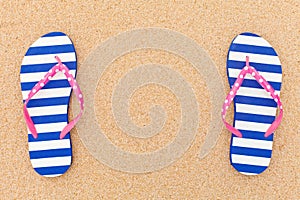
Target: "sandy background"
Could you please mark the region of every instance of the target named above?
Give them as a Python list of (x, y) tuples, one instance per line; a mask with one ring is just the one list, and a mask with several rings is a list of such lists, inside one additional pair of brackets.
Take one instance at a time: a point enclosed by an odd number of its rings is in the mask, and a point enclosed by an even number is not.
[[(299, 144), (300, 98), (299, 22), (300, 14), (299, 1), (214, 1), (120, 1), (50, 1), (20, 1), (0, 1), (0, 137), (0, 199), (212, 199), (300, 199), (300, 157)], [(25, 53), (31, 44), (42, 35), (52, 31), (62, 31), (69, 35), (76, 47), (79, 69), (89, 53), (99, 44), (110, 37), (125, 31), (145, 27), (156, 27), (167, 28), (180, 32), (193, 39), (208, 52), (222, 77), (227, 93), (228, 89), (225, 66), (227, 51), (230, 43), (237, 34), (248, 31), (261, 35), (270, 42), (279, 55), (283, 69), (283, 84), (281, 96), (285, 110), (283, 122), (276, 133), (271, 164), (268, 170), (259, 176), (249, 177), (241, 175), (231, 167), (229, 159), (229, 134), (224, 128), (215, 148), (207, 157), (201, 160), (197, 157), (210, 121), (206, 116), (210, 116), (211, 103), (200, 98), (200, 93), (208, 98), (209, 94), (202, 76), (193, 72), (193, 67), (182, 58), (162, 51), (144, 50), (133, 52), (116, 60), (103, 75), (98, 85), (96, 108), (99, 124), (113, 143), (128, 151), (139, 152), (153, 151), (171, 141), (180, 124), (180, 110), (179, 103), (171, 92), (154, 84), (142, 88), (132, 96), (130, 111), (135, 122), (140, 125), (149, 123), (148, 109), (151, 104), (158, 103), (165, 107), (169, 117), (163, 131), (149, 141), (133, 139), (119, 130), (111, 114), (110, 97), (114, 83), (120, 75), (114, 76), (116, 67), (121, 66), (120, 74), (138, 65), (148, 63), (157, 63), (166, 64), (182, 73), (196, 91), (201, 117), (201, 123), (196, 137), (191, 147), (181, 158), (171, 165), (161, 170), (145, 174), (133, 174), (116, 171), (94, 159), (83, 145), (76, 131), (72, 130), (73, 156), (73, 164), (66, 174), (58, 178), (49, 179), (41, 177), (35, 173), (29, 160), (26, 128), (22, 113), (22, 99), (19, 82), (20, 64)], [(103, 110), (100, 106), (107, 105)]]

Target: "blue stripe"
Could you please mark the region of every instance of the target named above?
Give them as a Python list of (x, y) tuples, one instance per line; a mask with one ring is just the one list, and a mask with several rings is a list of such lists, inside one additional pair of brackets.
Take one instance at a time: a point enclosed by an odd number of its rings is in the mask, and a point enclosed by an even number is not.
[(63, 122), (67, 122), (68, 118), (67, 111), (66, 109), (66, 114), (53, 115), (39, 116), (31, 117), (33, 121), (34, 124), (39, 124), (54, 123)]
[(47, 37), (60, 36), (65, 36), (67, 35), (61, 32), (53, 32), (46, 34), (41, 37)]
[(257, 35), (249, 32), (245, 32), (239, 35), (251, 36), (256, 37), (261, 37)]
[[(21, 70), (21, 74), (24, 73), (28, 73), (43, 72), (47, 72), (56, 64), (50, 63), (51, 64), (47, 63), (49, 64), (42, 64), (26, 65), (22, 65)], [(71, 70), (76, 70), (76, 62), (63, 62), (63, 64), (64, 64)]]
[[(46, 133), (42, 133), (38, 134), (38, 138), (37, 139), (33, 138), (32, 134), (28, 134), (28, 142), (37, 142), (41, 141), (58, 140), (60, 137), (60, 132), (50, 132)], [(66, 139), (70, 139), (70, 133), (69, 133), (63, 138)]]
[[(47, 83), (43, 88), (44, 89), (49, 89), (60, 88), (64, 88), (68, 87), (69, 88), (71, 87), (68, 81), (66, 79), (64, 80), (52, 80)], [(27, 82), (25, 83), (21, 83), (22, 92), (23, 91), (30, 90), (34, 87), (37, 82)]]
[[(250, 63), (250, 65), (254, 67), (258, 72), (264, 72), (277, 73), (281, 74), (282, 72), (282, 70), (281, 65), (261, 64), (263, 63)], [(240, 61), (236, 61), (228, 60), (227, 63), (228, 68), (239, 69), (241, 69), (245, 66), (245, 62)]]
[(255, 156), (260, 157), (271, 158), (272, 152), (271, 150), (257, 149), (252, 148), (248, 148), (232, 146), (231, 149), (231, 154), (245, 155), (250, 156)]
[[(251, 80), (245, 79), (244, 80), (242, 84), (243, 87), (245, 87), (258, 88), (263, 89), (261, 85), (255, 80)], [(281, 83), (275, 82), (269, 82), (270, 84), (274, 89), (279, 91), (281, 88)], [(232, 85), (235, 83), (236, 79), (237, 78), (229, 78), (229, 82), (231, 86)]]
[(255, 97), (241, 96), (237, 95), (236, 97), (235, 95), (234, 103), (248, 104), (252, 105), (265, 106), (273, 107), (277, 107), (277, 103), (272, 99), (262, 98)]
[(264, 123), (269, 124), (271, 125), (275, 118), (274, 116), (259, 115), (255, 114), (240, 113), (236, 112), (235, 115), (235, 120), (245, 121), (252, 122)]
[(266, 170), (268, 168), (265, 166), (256, 166), (250, 165), (240, 164), (232, 163), (231, 161), (232, 166), (238, 171), (240, 172), (255, 173), (259, 174)]
[(260, 54), (267, 55), (278, 56), (272, 47), (265, 47), (249, 45), (241, 44), (237, 44), (233, 43), (231, 47), (231, 51), (236, 52), (242, 52), (247, 53)]
[(37, 173), (43, 175), (61, 174), (65, 173), (69, 168), (71, 166), (67, 165), (69, 166), (62, 166), (50, 167), (34, 168)]
[(37, 99), (33, 99), (28, 102), (27, 107), (28, 108), (35, 107), (50, 106), (61, 105), (65, 105), (69, 103), (69, 97), (58, 97), (56, 98), (51, 98)]
[(29, 152), (31, 160), (32, 159), (46, 158), (53, 157), (70, 156), (72, 155), (72, 151), (71, 148), (65, 148), (63, 149), (55, 149), (39, 151), (33, 151)]
[[(264, 134), (264, 132), (252, 131), (244, 130), (240, 130), (241, 134), (242, 132), (243, 138), (252, 139), (260, 140), (269, 141), (273, 141), (273, 134), (267, 137), (264, 137), (265, 132)], [(232, 137), (237, 137), (234, 135), (232, 135)]]
[(55, 46), (37, 47), (33, 47), (29, 48), (26, 54), (26, 56), (37, 55), (53, 54), (64, 53), (74, 53), (74, 48), (72, 44), (68, 45), (59, 45)]

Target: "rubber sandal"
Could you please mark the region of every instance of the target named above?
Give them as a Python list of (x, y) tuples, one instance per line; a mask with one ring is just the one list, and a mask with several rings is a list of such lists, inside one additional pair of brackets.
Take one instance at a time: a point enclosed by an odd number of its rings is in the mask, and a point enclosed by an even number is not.
[[(22, 61), (20, 77), (24, 106), (23, 108), (24, 116), (28, 129), (29, 155), (33, 167), (38, 174), (47, 177), (54, 177), (59, 176), (65, 173), (71, 165), (72, 157), (72, 152), (70, 135), (69, 131), (73, 128), (81, 116), (83, 111), (83, 97), (79, 87), (75, 79), (77, 65), (75, 49), (69, 37), (63, 33), (59, 32), (53, 32), (43, 36), (31, 45)], [(79, 101), (81, 110), (79, 114), (68, 124), (68, 106), (71, 93), (72, 89)]]
[[(269, 43), (259, 36), (251, 33), (242, 33), (234, 39), (229, 49), (227, 61), (227, 68), (228, 80), (231, 87), (231, 91), (226, 98), (222, 110), (222, 119), (227, 129), (232, 132), (230, 151), (230, 160), (233, 167), (239, 172), (246, 175), (256, 175), (261, 173), (266, 170), (269, 165), (271, 159), (273, 142), (273, 133), (282, 120), (283, 112), (282, 104), (279, 97), (282, 79), (282, 70), (280, 61), (275, 51)], [(226, 112), (232, 100), (234, 103), (234, 115), (233, 126), (229, 125), (225, 120)], [(277, 106), (280, 111), (276, 119)]]

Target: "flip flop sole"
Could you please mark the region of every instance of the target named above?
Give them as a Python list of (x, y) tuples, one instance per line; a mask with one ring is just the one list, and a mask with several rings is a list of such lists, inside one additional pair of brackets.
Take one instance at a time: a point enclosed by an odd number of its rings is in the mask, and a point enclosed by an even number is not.
[[(234, 100), (234, 127), (239, 130), (243, 135), (242, 139), (232, 134), (230, 149), (230, 160), (233, 167), (242, 174), (249, 175), (254, 175), (262, 173), (269, 165), (272, 153), (273, 138), (273, 134), (265, 138), (264, 134), (275, 119), (277, 107), (276, 103), (272, 98), (259, 84), (249, 73), (248, 73)], [(233, 85), (240, 71), (245, 65), (245, 59), (248, 55), (250, 59), (250, 65), (254, 67), (272, 86), (279, 95), (280, 93), (282, 78), (282, 70), (280, 61), (275, 51), (269, 43), (260, 36), (250, 33), (242, 33), (233, 40), (229, 49), (227, 60), (227, 73), (230, 86)]]
[[(68, 122), (68, 107), (71, 91), (71, 87), (63, 74), (59, 72), (53, 77), (51, 81), (32, 98), (27, 105), (29, 113), (34, 123), (38, 133), (38, 139), (33, 138), (32, 134), (28, 130), (29, 154), (32, 165), (36, 172), (42, 176), (51, 177), (59, 176), (67, 171), (71, 164), (72, 158), (72, 154), (71, 141), (69, 132), (61, 141), (59, 138), (60, 133), (64, 127)], [(22, 61), (20, 76), (23, 101), (26, 100), (28, 94), (38, 81), (40, 81), (44, 76), (58, 61), (53, 56), (59, 56), (64, 64), (70, 69), (70, 72), (75, 78), (77, 65), (75, 49), (69, 37), (63, 33), (59, 32), (52, 32), (43, 36), (31, 45)]]

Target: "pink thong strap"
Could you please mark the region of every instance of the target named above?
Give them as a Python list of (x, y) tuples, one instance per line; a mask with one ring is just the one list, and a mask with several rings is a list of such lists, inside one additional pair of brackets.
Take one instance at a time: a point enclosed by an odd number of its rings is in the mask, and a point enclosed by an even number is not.
[(251, 74), (262, 87), (267, 91), (277, 104), (280, 109), (280, 112), (278, 116), (270, 126), (264, 135), (264, 137), (267, 137), (272, 134), (279, 125), (281, 122), (283, 115), (283, 109), (281, 101), (279, 96), (273, 88), (265, 79), (263, 76), (261, 76), (255, 68), (249, 65), (249, 58), (250, 57), (246, 56), (246, 65), (241, 71), (231, 89), (223, 105), (222, 112), (222, 118), (223, 122), (228, 130), (232, 132), (235, 136), (242, 137), (242, 133), (238, 130), (226, 122), (225, 118), (226, 114), (226, 113), (238, 90), (242, 84), (247, 73)]
[(79, 86), (74, 78), (72, 74), (70, 74), (69, 69), (63, 64), (58, 56), (55, 56), (55, 58), (58, 62), (59, 63), (52, 67), (42, 80), (39, 81), (32, 89), (29, 93), (27, 99), (25, 100), (23, 109), (25, 120), (29, 130), (32, 134), (35, 139), (39, 136), (37, 132), (34, 124), (31, 118), (27, 109), (27, 105), (31, 98), (50, 81), (55, 74), (60, 71), (65, 75), (77, 98), (80, 104), (80, 113), (70, 122), (63, 129), (60, 134), (60, 139), (63, 139), (68, 132), (73, 128), (80, 118), (82, 116), (84, 108), (84, 102), (82, 93)]

